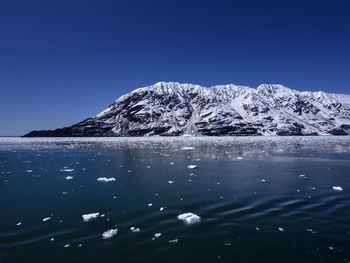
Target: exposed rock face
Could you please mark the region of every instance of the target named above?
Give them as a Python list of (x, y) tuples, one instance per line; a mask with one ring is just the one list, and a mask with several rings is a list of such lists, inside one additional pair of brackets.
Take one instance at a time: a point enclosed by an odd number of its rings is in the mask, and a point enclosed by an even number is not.
[(174, 82), (160, 82), (148, 87), (137, 89), (119, 98), (100, 114), (69, 127), (48, 131), (33, 131), (25, 135), (26, 137), (105, 136), (146, 136), (159, 135), (166, 136), (189, 135), (237, 135), (241, 136), (248, 135), (346, 135), (350, 134), (350, 95), (330, 94), (322, 92), (299, 92), (280, 85), (270, 85), (264, 84), (255, 89), (243, 86), (237, 86), (232, 84), (215, 86), (209, 88), (191, 84), (182, 84)]

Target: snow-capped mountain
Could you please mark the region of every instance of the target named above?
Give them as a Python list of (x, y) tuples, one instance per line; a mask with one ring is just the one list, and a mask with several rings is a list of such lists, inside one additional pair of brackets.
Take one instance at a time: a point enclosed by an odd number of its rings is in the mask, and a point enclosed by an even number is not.
[(175, 82), (159, 82), (151, 86), (140, 88), (120, 97), (106, 109), (97, 115), (72, 126), (49, 131), (33, 131), (24, 136), (30, 137), (47, 136), (142, 136), (161, 135), (165, 136), (188, 135), (328, 135), (350, 135), (350, 95), (330, 94), (322, 92), (299, 92), (280, 85), (263, 84), (255, 89), (244, 86), (237, 86), (232, 84), (207, 87), (191, 84), (183, 84)]

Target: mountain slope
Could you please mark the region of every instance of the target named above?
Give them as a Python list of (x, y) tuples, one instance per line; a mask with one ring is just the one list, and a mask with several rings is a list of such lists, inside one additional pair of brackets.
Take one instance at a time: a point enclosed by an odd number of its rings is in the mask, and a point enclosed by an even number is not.
[(161, 135), (165, 136), (186, 135), (328, 135), (350, 135), (350, 95), (330, 94), (322, 92), (299, 92), (280, 85), (270, 85), (264, 84), (255, 89), (244, 86), (237, 86), (232, 84), (213, 86), (209, 88), (191, 84), (183, 84), (175, 82), (160, 82), (151, 86), (137, 89), (119, 98), (105, 110), (97, 115), (72, 126), (50, 131), (33, 131), (25, 135), (26, 137), (65, 136), (142, 136)]

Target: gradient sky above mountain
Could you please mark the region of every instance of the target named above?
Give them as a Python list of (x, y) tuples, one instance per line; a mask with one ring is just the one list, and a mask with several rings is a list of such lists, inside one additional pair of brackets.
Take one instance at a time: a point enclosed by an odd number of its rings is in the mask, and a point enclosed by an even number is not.
[(0, 135), (21, 135), (33, 129), (51, 129), (70, 125), (100, 112), (121, 95), (139, 87), (150, 85), (160, 81), (174, 81), (199, 84), (205, 86), (230, 83), (255, 87), (262, 83), (280, 83), (297, 90), (323, 91), (350, 94), (350, 1), (214, 1), (168, 1), (164, 0), (154, 1), (86, 1), (17, 1), (0, 1), (0, 85), (1, 89), (0, 104)]

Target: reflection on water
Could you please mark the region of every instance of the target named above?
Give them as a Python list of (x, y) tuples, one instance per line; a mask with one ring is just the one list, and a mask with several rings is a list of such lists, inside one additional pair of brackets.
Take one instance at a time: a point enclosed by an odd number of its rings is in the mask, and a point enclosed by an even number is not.
[[(0, 138), (1, 217), (0, 234), (1, 259), (6, 262), (222, 262), (350, 262), (350, 239), (350, 137), (325, 137), (286, 137), (154, 138), (82, 138), (40, 139)], [(191, 212), (201, 218), (189, 225), (178, 219), (178, 215)], [(81, 216), (90, 214), (86, 220)]]

